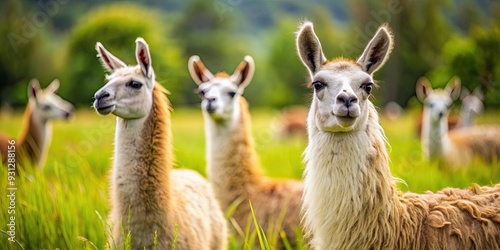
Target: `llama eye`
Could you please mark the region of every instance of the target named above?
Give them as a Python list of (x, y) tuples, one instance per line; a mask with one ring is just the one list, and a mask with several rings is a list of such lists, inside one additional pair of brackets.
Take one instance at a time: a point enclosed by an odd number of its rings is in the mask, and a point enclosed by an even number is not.
[(205, 91), (203, 90), (198, 90), (197, 94), (198, 92), (198, 96), (199, 94), (202, 98), (205, 94)]
[(322, 90), (325, 86), (325, 84), (319, 81), (315, 81), (313, 82), (312, 83), (312, 84), (315, 90), (318, 91)]
[(42, 106), (42, 110), (47, 111), (51, 109), (51, 106), (46, 104)]
[(369, 82), (370, 83), (366, 83), (362, 85), (361, 84), (361, 88), (363, 88), (367, 94), (370, 94), (373, 88), (373, 83)]
[(136, 89), (140, 89), (142, 87), (142, 83), (137, 81), (130, 81), (128, 84), (129, 87)]
[(228, 94), (231, 98), (235, 98), (234, 97), (236, 94), (237, 93), (233, 91), (229, 91), (231, 92), (228, 92)]
[(433, 103), (429, 103), (428, 106), (429, 108), (433, 108), (434, 104)]

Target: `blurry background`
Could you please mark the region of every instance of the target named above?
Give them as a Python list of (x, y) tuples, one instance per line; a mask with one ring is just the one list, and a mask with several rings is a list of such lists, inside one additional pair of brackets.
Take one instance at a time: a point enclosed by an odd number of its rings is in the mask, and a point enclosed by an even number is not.
[(299, 21), (305, 19), (313, 21), (327, 58), (341, 56), (357, 58), (380, 24), (388, 22), (394, 31), (395, 49), (387, 65), (375, 77), (383, 87), (375, 92), (375, 101), (379, 106), (394, 100), (402, 106), (421, 106), (414, 101), (416, 79), (423, 75), (428, 76), (435, 87), (444, 86), (453, 75), (458, 75), (470, 90), (480, 85), (486, 94), (486, 108), (500, 107), (500, 2), (492, 0), (390, 0), (380, 1), (358, 0), (349, 1), (255, 0), (198, 0), (188, 1), (166, 0), (150, 0), (140, 2), (49, 0), (5, 0), (0, 3), (0, 100), (3, 107), (19, 107), (26, 103), (26, 87), (30, 79), (36, 77), (45, 85), (55, 78), (61, 79), (60, 95), (81, 107), (89, 107), (94, 93), (103, 83), (104, 74), (93, 47), (99, 40), (114, 54), (129, 64), (136, 64), (134, 56), (135, 38), (141, 36), (149, 43), (157, 80), (171, 91), (170, 98), (174, 106), (198, 105), (199, 99), (193, 92), (195, 86), (187, 71), (187, 59), (197, 53), (213, 73), (224, 70), (231, 73), (245, 55), (252, 55), (256, 62), (256, 75), (244, 94), (252, 105), (278, 108), (292, 104), (308, 104), (308, 91), (305, 86), (307, 73), (296, 55), (294, 40)]

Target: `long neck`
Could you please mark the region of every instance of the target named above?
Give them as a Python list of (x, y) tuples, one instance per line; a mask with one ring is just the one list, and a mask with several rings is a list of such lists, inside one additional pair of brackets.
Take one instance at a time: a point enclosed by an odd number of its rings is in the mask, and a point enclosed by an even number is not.
[(19, 146), (21, 154), (26, 154), (22, 157), (28, 159), (29, 163), (34, 164), (40, 164), (45, 156), (47, 147), (50, 141), (51, 133), (51, 128), (49, 124), (47, 124), (47, 120), (43, 119), (34, 111), (35, 107), (35, 103), (31, 99), (27, 106), (24, 116), (24, 127), (23, 131), (20, 136), (19, 141)]
[(449, 144), (448, 133), (448, 120), (447, 116), (442, 117), (441, 119), (437, 120), (432, 119), (430, 110), (424, 108), (423, 114), (421, 138), (422, 148), (423, 152), (425, 156), (431, 159), (438, 159), (443, 155), (446, 148)]
[[(374, 247), (381, 244), (374, 241), (392, 241), (385, 237), (386, 233), (380, 225), (394, 220), (397, 216), (392, 213), (398, 196), (392, 184), (393, 179), (388, 164), (388, 156), (385, 145), (385, 135), (378, 122), (378, 116), (372, 104), (368, 102), (368, 115), (366, 123), (361, 130), (343, 133), (335, 133), (320, 131), (315, 124), (315, 108), (311, 107), (308, 119), (309, 143), (305, 152), (305, 161), (306, 165), (304, 181), (305, 187), (303, 199), (304, 217), (306, 232), (314, 235), (313, 244), (319, 249), (357, 249), (357, 242), (373, 242)], [(369, 236), (350, 234), (354, 232), (368, 232)]]
[[(151, 110), (148, 116), (140, 119), (128, 120), (117, 118), (115, 137), (115, 145), (113, 175), (113, 190), (115, 202), (122, 208), (134, 207), (138, 209), (144, 206), (146, 210), (154, 207), (160, 203), (166, 210), (170, 201), (170, 182), (169, 173), (173, 163), (173, 159), (170, 120), (170, 107), (163, 88), (157, 83), (154, 88), (153, 93), (153, 100)], [(121, 211), (126, 214), (128, 211)]]
[(458, 127), (462, 128), (463, 127), (468, 127), (472, 126), (474, 118), (475, 118), (475, 113), (469, 108), (464, 104), (462, 104), (462, 107), (460, 111), (460, 118), (459, 122)]
[(204, 111), (205, 121), (205, 126), (207, 138), (207, 152), (208, 176), (219, 198), (227, 199), (228, 203), (233, 201), (235, 197), (229, 197), (220, 193), (231, 190), (234, 195), (238, 196), (246, 192), (247, 186), (259, 181), (261, 174), (256, 152), (255, 153), (251, 131), (251, 122), (247, 103), (243, 97), (239, 97), (239, 105), (235, 106), (233, 115), (231, 120), (222, 122), (214, 120)]

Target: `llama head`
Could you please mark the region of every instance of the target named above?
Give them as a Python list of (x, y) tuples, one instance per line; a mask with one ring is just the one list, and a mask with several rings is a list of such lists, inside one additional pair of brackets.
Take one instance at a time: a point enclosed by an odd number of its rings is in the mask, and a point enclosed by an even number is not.
[(309, 72), (314, 89), (313, 100), (311, 106), (312, 126), (316, 126), (320, 131), (339, 132), (347, 132), (361, 129), (368, 119), (368, 99), (375, 84), (372, 75), (384, 64), (392, 49), (393, 40), (389, 27), (385, 25), (381, 26), (366, 47), (364, 51), (357, 61), (348, 60), (341, 58), (330, 61), (326, 60), (319, 40), (314, 31), (312, 23), (306, 21), (300, 28), (297, 35), (297, 48), (299, 56)]
[(59, 80), (55, 79), (47, 88), (41, 89), (40, 85), (37, 79), (32, 79), (29, 84), (28, 89), (28, 95), (30, 102), (34, 103), (33, 109), (34, 108), (33, 112), (37, 114), (43, 121), (46, 121), (56, 119), (69, 119), (74, 112), (74, 106), (70, 103), (64, 100), (59, 96), (56, 93), (59, 87)]
[(433, 90), (430, 83), (427, 78), (422, 77), (417, 81), (416, 92), (418, 98), (424, 105), (424, 119), (428, 119), (429, 122), (436, 125), (442, 123), (440, 122), (447, 118), (448, 114), (454, 100), (458, 98), (460, 91), (460, 79), (457, 77), (452, 78), (446, 86), (445, 89), (439, 89)]
[(136, 119), (144, 117), (148, 115), (152, 106), (152, 94), (155, 81), (155, 75), (152, 66), (149, 48), (145, 40), (141, 38), (136, 38), (136, 58), (138, 65), (134, 66), (127, 66), (126, 64), (106, 50), (102, 44), (98, 42), (96, 45), (96, 49), (101, 60), (104, 68), (112, 74), (106, 76), (107, 83), (95, 93), (94, 107), (99, 114), (104, 115), (111, 113), (123, 119)]
[(218, 73), (214, 76), (204, 65), (198, 56), (192, 56), (189, 60), (188, 65), (189, 71), (193, 79), (198, 86), (198, 93), (202, 100), (202, 110), (212, 118), (215, 121), (221, 122), (230, 120), (233, 116), (233, 111), (239, 107), (239, 97), (243, 92), (245, 87), (248, 85), (252, 78), (255, 70), (254, 62), (251, 56), (245, 56), (243, 61), (241, 62), (232, 75), (228, 76), (225, 72)]
[(465, 112), (476, 115), (481, 113), (482, 112), (484, 107), (483, 104), (484, 96), (482, 92), (480, 87), (476, 87), (472, 93), (466, 88), (462, 89), (460, 98), (462, 101), (462, 105), (461, 109)]

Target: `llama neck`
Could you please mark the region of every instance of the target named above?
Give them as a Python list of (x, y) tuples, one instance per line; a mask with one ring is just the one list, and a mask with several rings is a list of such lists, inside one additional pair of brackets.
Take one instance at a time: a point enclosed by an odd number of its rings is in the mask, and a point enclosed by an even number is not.
[(222, 122), (215, 121), (204, 111), (206, 133), (207, 137), (207, 152), (208, 174), (211, 183), (213, 184), (216, 194), (221, 198), (227, 199), (228, 203), (233, 202), (235, 197), (230, 197), (221, 193), (230, 190), (237, 196), (245, 193), (247, 186), (257, 182), (260, 178), (261, 174), (256, 152), (255, 153), (251, 131), (251, 123), (248, 109), (248, 105), (244, 98), (240, 96), (239, 105), (235, 106), (232, 118), (231, 120)]
[(21, 154), (26, 154), (26, 159), (28, 159), (29, 163), (38, 165), (42, 162), (45, 155), (47, 147), (50, 142), (51, 132), (51, 128), (50, 124), (48, 124), (46, 119), (44, 119), (38, 114), (34, 111), (36, 105), (34, 101), (30, 101), (27, 106), (24, 117), (24, 122), (25, 126), (19, 140), (20, 146), (19, 146)]
[(423, 112), (422, 131), (421, 138), (422, 144), (422, 148), (424, 155), (431, 159), (438, 159), (443, 155), (446, 150), (446, 148), (449, 144), (448, 131), (448, 120), (447, 116), (442, 118), (437, 121), (432, 120), (430, 112), (425, 108)]
[(363, 239), (364, 235), (351, 235), (350, 232), (377, 232), (383, 235), (383, 228), (379, 228), (380, 221), (389, 222), (394, 218), (393, 212), (394, 200), (397, 196), (392, 184), (392, 178), (388, 164), (388, 157), (385, 145), (385, 135), (378, 122), (378, 116), (372, 104), (368, 103), (368, 117), (366, 123), (361, 130), (343, 133), (332, 133), (318, 130), (315, 124), (314, 108), (311, 109), (308, 119), (309, 129), (309, 143), (305, 152), (306, 169), (305, 170), (303, 203), (305, 214), (304, 220), (306, 232), (314, 234), (313, 245), (320, 249), (356, 249), (356, 242), (373, 241), (377, 239)]
[[(170, 200), (170, 181), (169, 172), (173, 164), (173, 159), (170, 124), (170, 109), (168, 101), (165, 95), (163, 87), (156, 83), (153, 92), (153, 102), (151, 110), (148, 116), (143, 118), (126, 120), (121, 118), (117, 118), (115, 137), (115, 145), (113, 175), (113, 182), (114, 204), (123, 209), (132, 208), (149, 210), (161, 203), (162, 208), (167, 209), (167, 205)], [(120, 211), (125, 215), (129, 211)]]
[(459, 128), (468, 127), (472, 126), (473, 121), (475, 117), (475, 113), (473, 111), (466, 107), (465, 108), (463, 107), (467, 105), (462, 104), (462, 107), (460, 111), (460, 117), (459, 124), (457, 125)]

